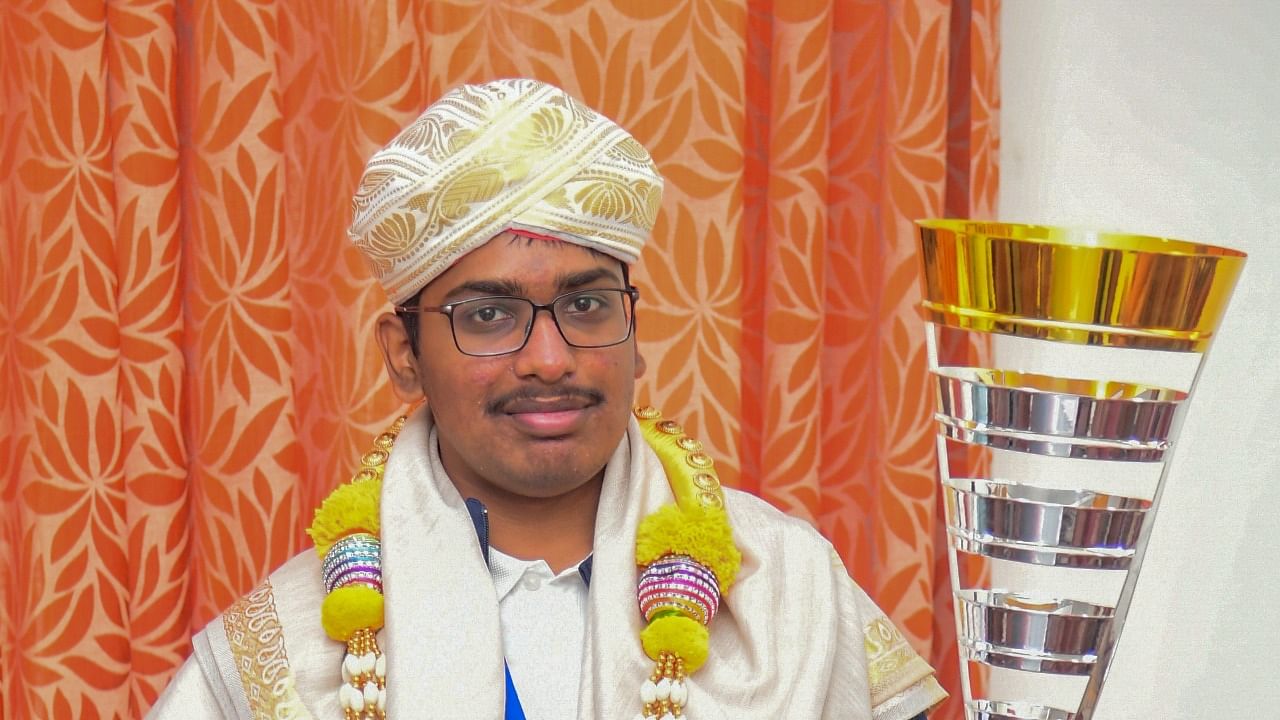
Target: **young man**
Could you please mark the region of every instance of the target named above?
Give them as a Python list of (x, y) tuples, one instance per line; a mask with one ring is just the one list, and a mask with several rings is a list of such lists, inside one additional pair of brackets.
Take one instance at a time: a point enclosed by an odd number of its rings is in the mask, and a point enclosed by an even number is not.
[(635, 380), (645, 371), (634, 337), (636, 296), (628, 276), (657, 215), (663, 183), (646, 150), (625, 131), (556, 88), (526, 79), (455, 88), (371, 159), (356, 196), (351, 234), (398, 310), (378, 319), (377, 335), (394, 389), (407, 403), (426, 402), (410, 419), (381, 436), (351, 487), (374, 488), (369, 496), (340, 489), (326, 504), (312, 531), (326, 558), (309, 551), (291, 561), (194, 638), (195, 653), (153, 710), (156, 718), (254, 717), (529, 718), (864, 718), (909, 720), (945, 697), (927, 666), (847, 575), (830, 545), (809, 527), (750, 496), (718, 487), (711, 460), (680, 426), (651, 408), (633, 409)]

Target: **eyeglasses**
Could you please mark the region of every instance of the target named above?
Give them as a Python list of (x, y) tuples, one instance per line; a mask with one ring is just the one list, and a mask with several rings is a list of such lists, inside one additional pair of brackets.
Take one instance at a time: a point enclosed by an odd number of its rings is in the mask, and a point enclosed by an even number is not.
[(616, 345), (628, 340), (634, 330), (634, 307), (639, 295), (638, 289), (632, 287), (625, 289), (587, 289), (560, 295), (547, 304), (537, 304), (526, 298), (510, 296), (493, 296), (470, 299), (438, 306), (396, 306), (396, 311), (407, 312), (423, 311), (444, 314), (449, 318), (455, 345), (461, 353), (471, 356), (494, 356), (517, 352), (527, 344), (537, 313), (544, 310), (550, 313), (559, 333), (568, 345), (577, 348), (600, 348)]

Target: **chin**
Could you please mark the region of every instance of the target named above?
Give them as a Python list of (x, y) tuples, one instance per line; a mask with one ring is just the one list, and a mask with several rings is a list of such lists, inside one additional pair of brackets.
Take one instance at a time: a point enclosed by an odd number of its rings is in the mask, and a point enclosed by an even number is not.
[(511, 492), (528, 497), (551, 498), (567, 494), (602, 476), (608, 457), (597, 463), (582, 463), (580, 455), (554, 453), (552, 457), (543, 457), (532, 459), (519, 468), (513, 468), (506, 476), (512, 480), (507, 487)]

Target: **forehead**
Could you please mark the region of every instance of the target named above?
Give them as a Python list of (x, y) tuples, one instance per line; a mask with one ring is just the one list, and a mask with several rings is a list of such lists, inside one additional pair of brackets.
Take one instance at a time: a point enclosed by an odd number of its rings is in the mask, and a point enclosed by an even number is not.
[(439, 298), (467, 285), (498, 283), (531, 292), (562, 289), (581, 279), (584, 273), (600, 276), (602, 280), (613, 280), (619, 283), (623, 280), (621, 261), (594, 250), (567, 242), (518, 236), (508, 232), (499, 235), (465, 255), (427, 285), (423, 293), (426, 297)]

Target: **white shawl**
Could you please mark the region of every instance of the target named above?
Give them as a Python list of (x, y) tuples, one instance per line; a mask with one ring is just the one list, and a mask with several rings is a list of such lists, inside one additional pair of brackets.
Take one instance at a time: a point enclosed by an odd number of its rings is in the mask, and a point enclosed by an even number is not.
[[(849, 576), (828, 542), (809, 526), (744, 493), (726, 490), (726, 507), (743, 560), (739, 577), (712, 623), (709, 660), (691, 679), (687, 713), (694, 720), (798, 718), (908, 720), (946, 697), (927, 666)], [(385, 469), (381, 508), (386, 624), (378, 639), (388, 658), (388, 719), (472, 718), (502, 720), (505, 696), (498, 600), (463, 500), (445, 475), (430, 441), (430, 414), (420, 411), (404, 426)], [(194, 638), (195, 652), (148, 717), (156, 718), (310, 718), (340, 720), (338, 693), (343, 646), (325, 637), (318, 616), (324, 591), (314, 550), (294, 558)], [(654, 667), (637, 640), (643, 624), (636, 603), (635, 530), (644, 515), (673, 500), (662, 466), (634, 421), (607, 466), (596, 522), (586, 635), (580, 686), (579, 718), (633, 719), (640, 709), (639, 687)]]

